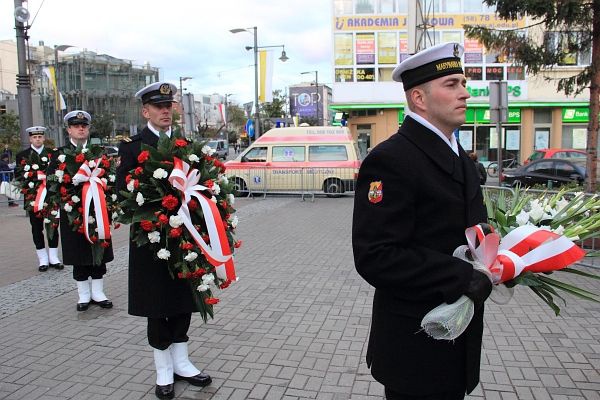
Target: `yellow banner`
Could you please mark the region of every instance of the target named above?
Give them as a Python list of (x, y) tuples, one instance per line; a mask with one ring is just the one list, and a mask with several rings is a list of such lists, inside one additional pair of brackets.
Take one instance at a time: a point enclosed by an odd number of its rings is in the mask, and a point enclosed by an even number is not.
[(259, 102), (272, 102), (273, 100), (272, 88), (273, 62), (273, 54), (271, 51), (261, 50), (259, 53), (259, 78), (260, 82), (259, 97)]
[[(523, 17), (516, 20), (505, 20), (498, 18), (494, 13), (477, 13), (453, 14), (439, 13), (428, 21), (436, 30), (453, 29), (463, 29), (463, 24), (480, 25), (487, 28), (502, 29), (507, 29), (524, 28), (526, 22)], [(407, 15), (389, 14), (391, 15), (353, 16), (340, 16), (334, 17), (334, 31), (370, 31), (393, 30), (403, 30), (407, 29)]]

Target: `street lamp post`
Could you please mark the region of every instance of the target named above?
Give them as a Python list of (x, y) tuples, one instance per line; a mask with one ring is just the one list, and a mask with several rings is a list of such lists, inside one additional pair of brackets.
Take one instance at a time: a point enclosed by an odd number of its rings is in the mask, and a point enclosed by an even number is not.
[(25, 129), (33, 125), (32, 109), (31, 88), (30, 76), (28, 72), (26, 49), (27, 29), (30, 27), (24, 24), (29, 20), (29, 12), (22, 6), (23, 0), (14, 0), (15, 14), (14, 12), (17, 47), (18, 72), (17, 77), (17, 84), (18, 106), (20, 125), (20, 135), (21, 147), (24, 149), (29, 146), (29, 136)]
[(193, 79), (192, 77), (181, 77), (179, 78), (180, 86), (181, 109), (181, 131), (184, 136), (185, 136), (185, 117), (184, 106), (183, 89), (182, 82), (186, 80)]
[(301, 72), (301, 74), (310, 74), (314, 73), (315, 75), (316, 98), (316, 118), (318, 126), (319, 126), (323, 125), (321, 121), (320, 122), (319, 103), (320, 97), (319, 93), (318, 78), (318, 72), (316, 69), (315, 71), (311, 71)]
[[(257, 27), (256, 26), (249, 28), (237, 28), (229, 30), (231, 33), (248, 32), (251, 28), (253, 31), (254, 46), (245, 46), (246, 50), (253, 50), (254, 54), (254, 67), (255, 71), (254, 94), (255, 111), (254, 116), (254, 123), (255, 140), (259, 138), (261, 133), (259, 107), (259, 86), (258, 73), (259, 75), (258, 66), (258, 50), (262, 48), (268, 48), (281, 47), (283, 48), (282, 53), (279, 59), (283, 62), (287, 61), (289, 59), (286, 54), (284, 45), (262, 46), (258, 46), (257, 33)], [(250, 138), (248, 135), (249, 142), (250, 144)]]
[(64, 51), (69, 48), (75, 46), (67, 45), (54, 45), (54, 58), (55, 66), (54, 70), (56, 90), (55, 95), (55, 113), (54, 113), (56, 121), (55, 122), (57, 137), (56, 136), (58, 146), (64, 146), (64, 139), (61, 128), (62, 124), (62, 117), (63, 119), (60, 97), (59, 72), (58, 51)]

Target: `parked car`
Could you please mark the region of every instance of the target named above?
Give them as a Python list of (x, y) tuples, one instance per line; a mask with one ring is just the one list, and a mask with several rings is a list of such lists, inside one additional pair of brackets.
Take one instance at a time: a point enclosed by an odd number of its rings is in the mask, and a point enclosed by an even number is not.
[(107, 145), (103, 145), (101, 146), (103, 149), (103, 153), (108, 156), (114, 156), (118, 155), (118, 148), (117, 146)]
[(503, 170), (503, 174), (500, 178), (500, 184), (507, 186), (515, 186), (519, 184), (526, 187), (538, 184), (546, 185), (550, 182), (553, 187), (558, 187), (564, 184), (575, 182), (581, 184), (585, 181), (586, 176), (585, 163), (585, 159), (581, 160), (553, 159), (540, 159), (514, 169)]
[(206, 144), (210, 147), (215, 150), (215, 156), (224, 160), (227, 158), (229, 151), (228, 142), (225, 140), (218, 139), (216, 140), (211, 140)]
[(529, 162), (541, 159), (559, 158), (562, 159), (586, 159), (586, 152), (582, 150), (571, 149), (551, 148), (546, 149), (539, 149), (534, 151), (524, 162), (524, 164), (528, 164)]

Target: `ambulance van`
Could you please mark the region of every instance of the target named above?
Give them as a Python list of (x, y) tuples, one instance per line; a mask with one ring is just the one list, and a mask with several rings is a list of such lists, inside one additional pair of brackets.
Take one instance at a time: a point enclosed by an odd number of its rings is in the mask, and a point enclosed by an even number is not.
[(271, 129), (262, 135), (235, 159), (225, 163), (227, 177), (235, 182), (238, 193), (242, 194), (250, 192), (295, 193), (324, 193), (331, 197), (336, 197), (345, 192), (354, 190), (355, 182), (360, 164), (358, 156), (358, 148), (348, 128), (329, 126), (307, 126), (305, 127), (291, 127)]

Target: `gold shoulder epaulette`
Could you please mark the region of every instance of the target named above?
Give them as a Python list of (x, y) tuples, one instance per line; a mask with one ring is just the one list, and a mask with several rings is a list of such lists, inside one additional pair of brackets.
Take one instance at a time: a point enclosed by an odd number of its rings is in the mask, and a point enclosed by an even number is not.
[(126, 137), (122, 139), (122, 141), (128, 143), (132, 141), (130, 137)]

